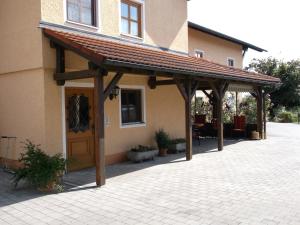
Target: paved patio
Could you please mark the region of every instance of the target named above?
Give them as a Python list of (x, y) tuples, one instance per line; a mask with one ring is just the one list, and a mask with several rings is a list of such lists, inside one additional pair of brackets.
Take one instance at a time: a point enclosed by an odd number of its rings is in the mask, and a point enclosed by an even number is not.
[(184, 155), (173, 155), (140, 164), (126, 163), (108, 167), (107, 172), (108, 177), (106, 186), (99, 188), (94, 188), (94, 170), (88, 170), (78, 173), (72, 173), (65, 177), (66, 189), (65, 193), (46, 195), (27, 189), (12, 190), (9, 184), (9, 175), (0, 171), (0, 224), (131, 224), (164, 224), (168, 225), (179, 224), (227, 224), (231, 225), (240, 224), (271, 225), (275, 224), (294, 225), (300, 224), (300, 125), (292, 124), (280, 124), (268, 123), (268, 140), (260, 141), (240, 141), (226, 140), (224, 152), (216, 152), (216, 140), (206, 140), (200, 147), (196, 146), (193, 160), (189, 162), (184, 161)]

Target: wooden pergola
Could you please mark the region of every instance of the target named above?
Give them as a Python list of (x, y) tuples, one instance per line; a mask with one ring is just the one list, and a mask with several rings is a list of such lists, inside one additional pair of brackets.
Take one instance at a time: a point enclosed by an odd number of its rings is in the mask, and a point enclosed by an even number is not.
[[(58, 85), (64, 85), (65, 81), (86, 78), (94, 78), (95, 132), (96, 183), (98, 187), (105, 184), (105, 156), (104, 143), (105, 139), (104, 130), (105, 126), (104, 121), (104, 103), (111, 92), (125, 74), (132, 74), (148, 77), (148, 85), (152, 89), (167, 85), (176, 85), (184, 100), (185, 104), (185, 123), (186, 145), (186, 160), (192, 160), (192, 129), (191, 106), (192, 98), (197, 90), (202, 90), (207, 93), (206, 90), (213, 90), (216, 99), (218, 128), (218, 151), (223, 150), (223, 99), (230, 83), (240, 83), (252, 85), (255, 91), (253, 94), (257, 100), (257, 124), (260, 137), (264, 139), (264, 102), (263, 87), (266, 85), (274, 85), (280, 82), (278, 79), (265, 75), (252, 73), (238, 69), (231, 68), (200, 59), (192, 57), (136, 45), (123, 43), (119, 41), (108, 40), (105, 38), (94, 37), (75, 33), (50, 29), (44, 29), (45, 36), (50, 39), (50, 46), (56, 49), (56, 70), (54, 77)], [(71, 51), (88, 60), (88, 69), (79, 71), (65, 72), (65, 50)], [(109, 73), (116, 73), (106, 87), (104, 85), (104, 78)]]

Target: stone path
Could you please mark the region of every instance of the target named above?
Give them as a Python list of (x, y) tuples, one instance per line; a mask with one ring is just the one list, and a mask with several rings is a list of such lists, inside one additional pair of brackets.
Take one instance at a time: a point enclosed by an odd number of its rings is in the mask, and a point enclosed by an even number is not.
[[(132, 225), (141, 224), (161, 224), (172, 225), (176, 224), (223, 225), (234, 225), (238, 224), (247, 225), (273, 225), (277, 224), (292, 225), (300, 225), (300, 125), (294, 124), (278, 124), (268, 123), (269, 139), (262, 141), (240, 141), (227, 140), (224, 152), (217, 152), (215, 148), (215, 140), (207, 140), (200, 146), (195, 146), (195, 154), (192, 161), (184, 161), (184, 155), (173, 155), (140, 164), (134, 164), (126, 163), (108, 167), (107, 172), (108, 177), (106, 186), (99, 188), (94, 188), (94, 170), (88, 170), (66, 176), (67, 189), (64, 193), (45, 195), (26, 189), (12, 190), (9, 185), (9, 175), (0, 171), (0, 224), (126, 224)], [(75, 183), (77, 187), (70, 185)]]

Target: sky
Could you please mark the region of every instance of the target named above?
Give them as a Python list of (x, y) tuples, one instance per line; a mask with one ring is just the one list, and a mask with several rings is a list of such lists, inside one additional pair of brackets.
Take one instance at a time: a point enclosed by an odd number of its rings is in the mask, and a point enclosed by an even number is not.
[(211, 0), (190, 0), (188, 4), (188, 20), (203, 26), (242, 40), (267, 50), (267, 53), (260, 53), (249, 49), (244, 59), (244, 66), (247, 66), (252, 58), (265, 58), (271, 56), (283, 60), (300, 59), (300, 0)]

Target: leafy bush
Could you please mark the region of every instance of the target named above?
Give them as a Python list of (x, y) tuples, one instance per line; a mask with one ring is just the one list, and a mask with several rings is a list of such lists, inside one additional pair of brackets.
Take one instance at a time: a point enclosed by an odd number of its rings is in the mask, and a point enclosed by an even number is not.
[(65, 169), (66, 164), (66, 160), (59, 154), (53, 156), (49, 156), (42, 151), (39, 145), (34, 145), (31, 141), (27, 140), (24, 145), (25, 153), (21, 153), (21, 157), (19, 160), (23, 165), (23, 167), (16, 169), (13, 181), (16, 187), (21, 180), (25, 180), (32, 185), (37, 188), (47, 188), (51, 184), (57, 184), (59, 183), (58, 179)]
[(287, 111), (282, 111), (284, 112), (280, 112), (278, 115), (279, 122), (285, 123), (289, 123), (296, 122), (297, 120), (297, 116), (291, 112)]
[(159, 149), (166, 149), (168, 147), (169, 143), (169, 136), (163, 129), (159, 129), (155, 134), (155, 138)]
[(169, 141), (170, 146), (171, 145), (175, 144), (184, 143), (186, 142), (186, 139), (182, 138), (176, 138), (178, 139), (173, 139)]
[(131, 149), (131, 151), (136, 152), (145, 152), (155, 150), (155, 148), (150, 146), (148, 146), (138, 145), (138, 146)]

